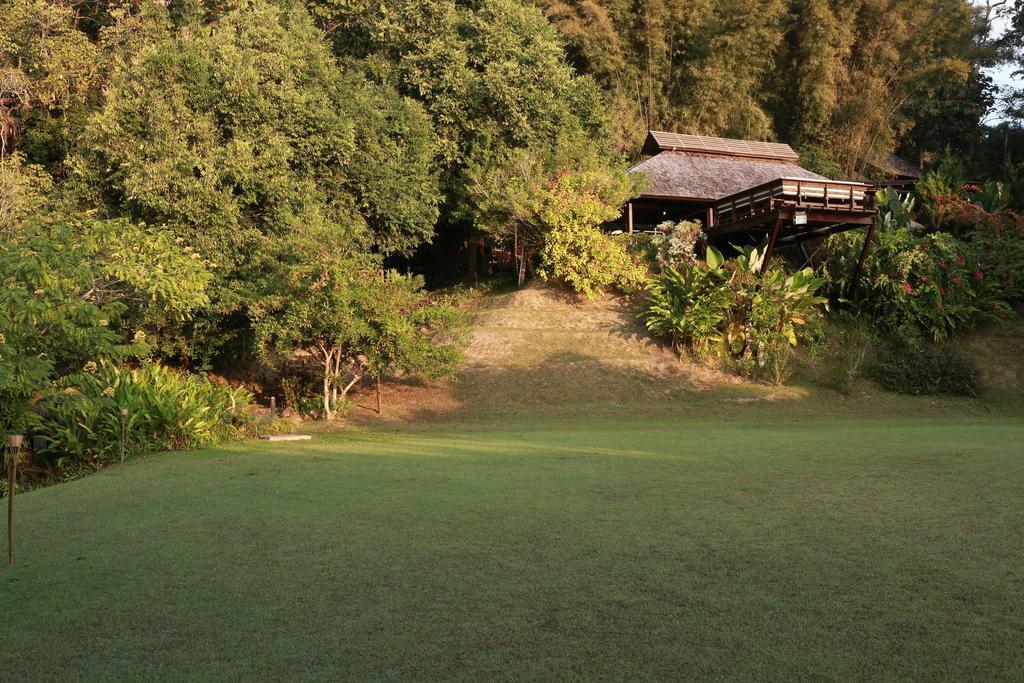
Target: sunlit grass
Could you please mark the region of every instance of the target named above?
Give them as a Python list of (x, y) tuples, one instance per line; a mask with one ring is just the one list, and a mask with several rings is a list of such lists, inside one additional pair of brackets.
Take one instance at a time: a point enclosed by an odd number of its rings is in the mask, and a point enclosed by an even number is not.
[(992, 417), (788, 420), (777, 418), (650, 419), (568, 416), (514, 423), (492, 421), (400, 431), (356, 430), (322, 434), (305, 444), (241, 443), (191, 454), (160, 454), (131, 462), (122, 478), (115, 470), (18, 497), (18, 566), (0, 574), (0, 601), (8, 610), (0, 628), (0, 670), (13, 679), (190, 678), (510, 679), (519, 678), (823, 678), (1015, 679), (1023, 672), (1024, 586), (1022, 420)]

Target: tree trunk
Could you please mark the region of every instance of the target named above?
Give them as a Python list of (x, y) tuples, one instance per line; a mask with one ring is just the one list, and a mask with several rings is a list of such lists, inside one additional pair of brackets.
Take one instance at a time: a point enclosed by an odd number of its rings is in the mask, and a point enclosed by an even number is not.
[(330, 355), (328, 355), (324, 363), (323, 390), (323, 403), (325, 420), (333, 420), (333, 413), (330, 398), (330, 392), (332, 384), (331, 379), (332, 369)]
[(471, 235), (469, 239), (465, 242), (467, 250), (468, 263), (467, 284), (471, 286), (478, 284), (478, 271), (477, 244)]

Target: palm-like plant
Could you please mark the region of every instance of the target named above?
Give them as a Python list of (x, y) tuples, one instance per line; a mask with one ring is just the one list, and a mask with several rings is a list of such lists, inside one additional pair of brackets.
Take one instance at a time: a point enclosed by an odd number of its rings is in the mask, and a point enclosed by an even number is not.
[(718, 328), (732, 302), (732, 293), (725, 285), (728, 275), (724, 267), (724, 257), (716, 250), (709, 247), (704, 264), (682, 266), (678, 269), (670, 267), (654, 278), (648, 287), (648, 304), (644, 317), (647, 329), (653, 333), (670, 337), (675, 348), (685, 344), (699, 354), (706, 351), (709, 344), (720, 339)]

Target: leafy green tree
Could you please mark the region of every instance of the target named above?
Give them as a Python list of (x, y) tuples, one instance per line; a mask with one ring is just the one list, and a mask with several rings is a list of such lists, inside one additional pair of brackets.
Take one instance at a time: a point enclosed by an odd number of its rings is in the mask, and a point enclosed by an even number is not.
[(44, 0), (8, 0), (0, 11), (0, 157), (12, 153), (20, 134), (24, 134), (22, 117), (35, 114), (36, 120), (31, 123), (41, 128), (51, 114), (59, 118), (85, 99), (98, 72), (97, 50), (88, 37), (76, 28), (76, 16), (73, 6)]
[(170, 235), (121, 221), (51, 219), (30, 222), (16, 235), (0, 242), (0, 402), (5, 405), (3, 417), (7, 429), (23, 427), (31, 401), (56, 377), (108, 359), (117, 360), (146, 351), (145, 334), (139, 328), (152, 314), (182, 320), (207, 303), (206, 287), (210, 278), (203, 263), (176, 245)]
[[(868, 159), (892, 152), (907, 136), (917, 120), (923, 120), (922, 107), (932, 108), (927, 117), (934, 121), (952, 117), (950, 107), (936, 99), (937, 93), (962, 90), (969, 77), (990, 57), (991, 51), (980, 38), (986, 28), (982, 17), (967, 0), (853, 0), (798, 0), (792, 3), (793, 15), (772, 85), (778, 94), (773, 105), (778, 132), (785, 139), (804, 145), (814, 144), (834, 149), (843, 175), (863, 174)], [(981, 108), (973, 108), (974, 126), (979, 127), (984, 101)]]
[(264, 358), (275, 365), (302, 355), (314, 359), (321, 372), (323, 416), (332, 420), (341, 401), (364, 376), (403, 372), (437, 378), (453, 372), (461, 356), (461, 318), (446, 300), (433, 301), (421, 290), (423, 280), (382, 272), (373, 260), (354, 260), (323, 249), (315, 260), (307, 258), (284, 267), (266, 279), (267, 291), (252, 308), (257, 345)]
[(783, 39), (786, 4), (781, 0), (760, 1), (748, 0), (725, 3), (697, 0), (678, 2), (655, 0), (638, 5), (620, 0), (544, 0), (540, 3), (555, 26), (566, 36), (574, 61), (583, 72), (592, 74), (609, 94), (617, 117), (613, 142), (615, 150), (636, 153), (647, 128), (680, 130), (700, 134), (768, 139), (774, 130), (767, 106), (770, 91), (764, 86), (772, 73), (775, 51)]
[(211, 308), (185, 336), (173, 327), (160, 336), (163, 353), (209, 358), (223, 339), (244, 326), (260, 274), (273, 266), (289, 242), (297, 239), (327, 243), (342, 251), (408, 252), (431, 235), (437, 215), (438, 183), (429, 163), (433, 156), (429, 122), (418, 105), (385, 86), (373, 85), (354, 70), (342, 70), (301, 5), (252, 2), (217, 16), (215, 23), (172, 15), (168, 7), (147, 3), (138, 14), (125, 15), (106, 33), (107, 48), (118, 55), (103, 109), (91, 119), (74, 165), (79, 180), (106, 211), (166, 227), (210, 261), (218, 284), (211, 289)]
[[(603, 96), (592, 79), (579, 76), (567, 62), (560, 38), (537, 8), (520, 0), (487, 0), (472, 4), (447, 0), (399, 0), (398, 4), (372, 0), (350, 7), (319, 1), (313, 3), (315, 16), (334, 37), (335, 51), (360, 63), (375, 80), (394, 85), (401, 93), (422, 103), (431, 119), (438, 146), (437, 165), (441, 172), (445, 198), (438, 231), (445, 234), (442, 246), (516, 229), (515, 224), (539, 184), (536, 179), (575, 165), (555, 162), (589, 155), (601, 159), (608, 168), (616, 166), (606, 138), (609, 118)], [(516, 184), (509, 197), (483, 177), (507, 179)], [(441, 256), (450, 261), (450, 251)]]

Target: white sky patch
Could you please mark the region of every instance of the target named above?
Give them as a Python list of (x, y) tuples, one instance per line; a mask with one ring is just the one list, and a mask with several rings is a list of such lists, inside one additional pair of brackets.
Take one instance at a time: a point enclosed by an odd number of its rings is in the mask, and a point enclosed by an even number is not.
[[(1005, 91), (1024, 87), (1024, 83), (1020, 76), (1014, 76), (1013, 72), (1018, 66), (1011, 64), (1000, 64), (994, 67), (982, 71), (992, 77), (995, 84), (999, 87), (1000, 92), (996, 97), (1001, 97)], [(997, 14), (992, 21), (990, 34), (993, 39), (1000, 37), (1005, 33), (1009, 25), (1005, 18)], [(995, 106), (986, 117), (986, 123), (995, 124), (1005, 120), (1002, 111), (1002, 103), (998, 100)], [(974, 1), (976, 5), (985, 6), (985, 2)]]

